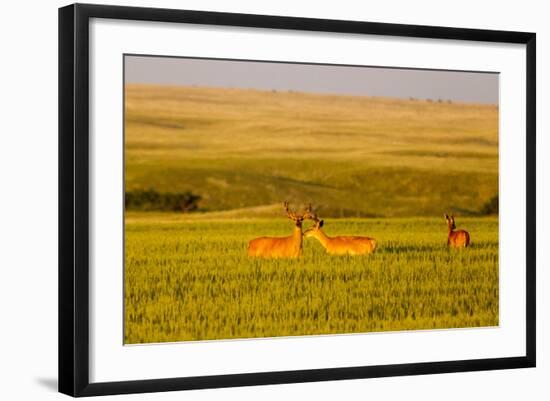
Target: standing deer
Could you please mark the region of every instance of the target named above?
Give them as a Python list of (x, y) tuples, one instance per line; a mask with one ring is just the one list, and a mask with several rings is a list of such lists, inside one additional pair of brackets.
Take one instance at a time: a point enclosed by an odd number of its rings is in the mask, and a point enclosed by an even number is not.
[(376, 240), (372, 238), (361, 236), (345, 236), (329, 237), (320, 229), (324, 226), (324, 221), (319, 219), (316, 214), (311, 213), (311, 210), (306, 217), (316, 222), (315, 225), (304, 232), (304, 238), (312, 237), (317, 239), (325, 249), (328, 254), (335, 255), (361, 255), (373, 253), (375, 251), (377, 244)]
[(470, 236), (468, 232), (464, 230), (456, 230), (455, 220), (453, 215), (449, 216), (445, 213), (445, 217), (448, 227), (448, 237), (447, 246), (456, 247), (465, 247), (469, 246), (470, 242)]
[(262, 237), (251, 240), (248, 245), (248, 256), (272, 258), (295, 258), (300, 256), (302, 252), (302, 223), (305, 217), (308, 213), (307, 210), (300, 214), (289, 211), (288, 202), (284, 201), (284, 208), (288, 218), (292, 220), (295, 224), (294, 230), (292, 235), (285, 237)]

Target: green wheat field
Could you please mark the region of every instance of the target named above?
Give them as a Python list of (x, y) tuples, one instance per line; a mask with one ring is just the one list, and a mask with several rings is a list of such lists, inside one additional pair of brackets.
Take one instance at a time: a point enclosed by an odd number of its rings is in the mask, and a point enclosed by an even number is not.
[[(191, 193), (199, 197), (195, 208), (187, 212), (146, 207), (127, 207), (125, 218), (125, 344), (408, 330), (496, 326), (499, 314), (498, 215), (483, 212), (485, 204), (498, 194), (498, 108), (493, 105), (462, 104), (443, 101), (409, 100), (237, 89), (157, 86), (127, 84), (125, 96), (125, 182), (127, 194), (152, 190), (164, 199), (173, 199), (175, 194)], [(295, 259), (257, 259), (246, 257), (247, 242), (256, 237), (290, 235), (294, 226), (281, 207), (286, 199), (294, 210), (311, 203), (325, 223), (323, 229), (327, 235), (366, 235), (377, 239), (377, 252), (366, 256), (329, 256), (315, 239), (304, 239), (302, 257)], [(454, 213), (458, 227), (470, 231), (472, 246), (461, 250), (448, 249), (444, 213)]]

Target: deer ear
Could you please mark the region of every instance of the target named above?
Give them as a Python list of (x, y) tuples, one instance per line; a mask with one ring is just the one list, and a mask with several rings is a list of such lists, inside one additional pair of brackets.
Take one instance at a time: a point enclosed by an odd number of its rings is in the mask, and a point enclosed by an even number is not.
[(319, 223), (319, 227), (322, 227), (324, 224), (324, 220), (321, 220)]
[(445, 219), (449, 219), (449, 216), (446, 214), (444, 214)]

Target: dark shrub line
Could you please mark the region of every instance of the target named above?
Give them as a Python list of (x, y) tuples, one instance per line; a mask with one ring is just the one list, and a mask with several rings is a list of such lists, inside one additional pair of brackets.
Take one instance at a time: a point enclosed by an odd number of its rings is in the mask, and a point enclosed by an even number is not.
[(126, 210), (155, 211), (169, 211), (190, 212), (198, 210), (198, 203), (201, 197), (188, 191), (183, 193), (162, 193), (151, 189), (145, 190), (140, 189), (125, 192), (125, 206)]
[(480, 211), (480, 214), (485, 215), (498, 215), (499, 211), (499, 197), (500, 196), (496, 195), (493, 197), (487, 202), (483, 206)]

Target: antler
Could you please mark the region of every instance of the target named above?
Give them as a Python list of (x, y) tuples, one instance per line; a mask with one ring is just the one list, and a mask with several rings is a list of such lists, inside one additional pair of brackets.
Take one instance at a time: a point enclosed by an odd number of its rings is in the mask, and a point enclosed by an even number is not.
[(285, 201), (283, 205), (288, 217), (292, 219), (296, 219), (297, 218), (296, 214), (290, 211), (289, 209), (289, 205), (288, 201)]
[(311, 202), (306, 209), (303, 215), (304, 220), (305, 219), (309, 219), (318, 222), (319, 220), (319, 219), (316, 214), (312, 212)]

